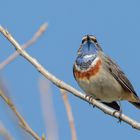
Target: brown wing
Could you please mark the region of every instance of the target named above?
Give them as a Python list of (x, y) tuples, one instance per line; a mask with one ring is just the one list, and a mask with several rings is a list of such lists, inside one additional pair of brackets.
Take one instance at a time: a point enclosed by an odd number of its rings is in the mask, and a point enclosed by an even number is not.
[(132, 85), (125, 75), (123, 71), (121, 71), (119, 67), (116, 63), (111, 60), (111, 57), (110, 59), (107, 55), (105, 58), (107, 58), (105, 60), (107, 64), (108, 67), (107, 67), (116, 80), (119, 82), (124, 89), (124, 90), (134, 93), (135, 96), (138, 97)]

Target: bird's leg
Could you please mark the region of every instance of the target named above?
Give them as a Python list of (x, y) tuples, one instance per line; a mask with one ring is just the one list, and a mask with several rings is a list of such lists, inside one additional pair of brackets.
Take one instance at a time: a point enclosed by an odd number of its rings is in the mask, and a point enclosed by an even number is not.
[(119, 114), (119, 118), (118, 123), (121, 123), (122, 119), (121, 121), (122, 109), (120, 99), (118, 102), (120, 107)]
[(119, 114), (118, 123), (122, 124), (121, 123), (122, 119), (121, 121), (122, 109), (120, 100), (118, 101), (120, 108), (119, 112), (118, 110), (117, 110), (113, 112), (113, 116), (117, 111)]

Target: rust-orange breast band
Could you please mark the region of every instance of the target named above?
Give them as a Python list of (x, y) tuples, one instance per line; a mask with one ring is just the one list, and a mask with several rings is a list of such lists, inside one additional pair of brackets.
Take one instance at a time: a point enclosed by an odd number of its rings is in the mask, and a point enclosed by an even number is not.
[(91, 76), (95, 76), (99, 71), (101, 64), (102, 63), (100, 59), (99, 59), (94, 66), (89, 69), (90, 70), (84, 71), (83, 72), (76, 69), (74, 69), (74, 74), (76, 79), (88, 79), (89, 80)]

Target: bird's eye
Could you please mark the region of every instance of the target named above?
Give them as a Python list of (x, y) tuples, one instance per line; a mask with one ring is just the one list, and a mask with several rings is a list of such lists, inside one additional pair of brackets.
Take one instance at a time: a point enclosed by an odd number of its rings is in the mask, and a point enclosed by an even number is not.
[(90, 38), (93, 42), (97, 43), (97, 40), (95, 36), (91, 36)]
[(96, 43), (97, 43), (97, 40), (95, 39), (90, 39), (93, 41)]

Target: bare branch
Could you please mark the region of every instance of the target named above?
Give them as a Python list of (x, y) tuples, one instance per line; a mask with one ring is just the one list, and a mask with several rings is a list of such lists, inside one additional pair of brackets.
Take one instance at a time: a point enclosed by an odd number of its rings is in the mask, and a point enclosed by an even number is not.
[[(27, 43), (22, 45), (22, 49), (25, 49), (34, 44), (41, 36), (42, 34), (43, 36), (43, 34), (46, 30), (48, 26), (48, 25), (49, 24), (45, 23), (43, 24), (42, 24), (38, 30), (33, 36)], [(12, 55), (11, 55), (5, 60), (0, 64), (0, 70), (1, 70), (7, 65), (15, 59), (19, 54), (16, 50)]]
[(1, 136), (6, 140), (14, 140), (14, 138), (12, 136), (5, 127), (2, 123), (1, 121), (0, 123), (0, 136)]
[(100, 102), (95, 100), (96, 99), (88, 100), (90, 99), (86, 97), (86, 95), (80, 92), (71, 86), (60, 80), (46, 70), (36, 59), (31, 57), (26, 51), (22, 49), (18, 42), (9, 34), (9, 32), (2, 27), (0, 25), (0, 32), (10, 41), (20, 54), (34, 66), (37, 70), (49, 80), (53, 83), (60, 88), (65, 89), (65, 90), (70, 92), (74, 95), (94, 105), (101, 110), (107, 114), (119, 119), (119, 118), (123, 121), (130, 125), (134, 128), (140, 130), (140, 123), (139, 123), (136, 121), (123, 114), (121, 116), (120, 118), (120, 114), (119, 112), (115, 112), (114, 114), (114, 110), (104, 105)]
[(63, 99), (65, 106), (67, 114), (70, 127), (71, 130), (72, 140), (77, 140), (76, 130), (75, 127), (74, 120), (71, 108), (68, 98), (67, 92), (65, 90), (61, 89), (60, 90), (62, 94)]
[(43, 139), (39, 137), (30, 127), (21, 115), (17, 110), (16, 108), (10, 99), (11, 98), (9, 98), (3, 93), (4, 92), (0, 90), (0, 97), (2, 97), (2, 98), (14, 113), (17, 117), (19, 120), (20, 126), (27, 132), (31, 135), (37, 140), (41, 140)]

